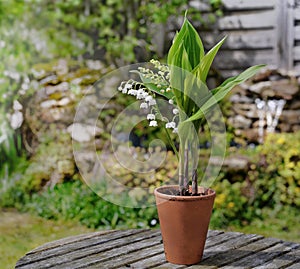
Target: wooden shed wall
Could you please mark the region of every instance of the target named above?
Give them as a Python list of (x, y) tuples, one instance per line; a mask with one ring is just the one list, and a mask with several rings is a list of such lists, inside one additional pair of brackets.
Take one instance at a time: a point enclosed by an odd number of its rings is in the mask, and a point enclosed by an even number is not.
[[(300, 75), (300, 0), (223, 0), (223, 6), (224, 16), (218, 19), (217, 23), (212, 27), (210, 31), (204, 32), (199, 29), (201, 37), (203, 40), (206, 48), (208, 49), (225, 35), (229, 36), (226, 42), (223, 46), (213, 65), (226, 77), (237, 73), (254, 64), (267, 64), (270, 66), (287, 70), (296, 70)], [(190, 2), (191, 6), (197, 7), (205, 13), (205, 5), (199, 5), (200, 1), (195, 0)]]

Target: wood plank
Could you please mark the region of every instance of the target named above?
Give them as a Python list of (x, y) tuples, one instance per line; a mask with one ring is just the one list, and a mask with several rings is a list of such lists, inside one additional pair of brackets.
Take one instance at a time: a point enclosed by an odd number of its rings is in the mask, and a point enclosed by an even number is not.
[(133, 235), (141, 233), (144, 235), (143, 231), (144, 232), (149, 233), (149, 230), (126, 230), (122, 231), (118, 231), (117, 233), (108, 234), (99, 236), (99, 233), (93, 233), (81, 236), (78, 237), (78, 240), (72, 240), (73, 238), (67, 239), (65, 246), (60, 240), (59, 243), (60, 244), (54, 243), (55, 247), (45, 248), (47, 247), (41, 246), (42, 252), (38, 251), (34, 251), (30, 252), (25, 256), (17, 263), (17, 267), (23, 265), (27, 264), (34, 260), (36, 262), (55, 257), (62, 255), (65, 255), (71, 252), (72, 254), (75, 251), (94, 246), (96, 245), (98, 248), (100, 244), (104, 244), (108, 243), (113, 240), (121, 239), (126, 238)]
[(267, 9), (274, 8), (276, 1), (274, 0), (262, 0), (258, 1), (248, 0), (222, 0), (222, 4), (223, 4), (225, 9), (230, 10), (238, 10), (247, 9), (245, 10), (254, 9)]
[(263, 265), (290, 251), (291, 251), (292, 247), (291, 248), (291, 243), (285, 242), (287, 243), (279, 243), (269, 247), (263, 250), (258, 252), (256, 251), (249, 251), (247, 256), (244, 258), (232, 263), (229, 265), (222, 267), (222, 269), (236, 269), (237, 267), (248, 268), (253, 268), (260, 265)]
[(293, 48), (293, 57), (294, 61), (300, 61), (300, 46), (297, 46)]
[(133, 242), (130, 237), (125, 245), (116, 244), (115, 240), (110, 246), (106, 245), (106, 249), (100, 248), (98, 249), (98, 253), (94, 252), (90, 254), (88, 249), (88, 253), (83, 252), (81, 256), (64, 263), (61, 263), (54, 268), (59, 269), (65, 269), (66, 263), (71, 269), (84, 268), (97, 268), (96, 264), (101, 264), (101, 268), (111, 268), (125, 265), (131, 261), (136, 261), (146, 256), (142, 256), (137, 257), (136, 251), (143, 251), (149, 253), (146, 255), (150, 256), (149, 251), (154, 255), (163, 252), (163, 246), (161, 242), (161, 238), (160, 233), (155, 232), (155, 234), (152, 230), (152, 237), (150, 232), (149, 237), (141, 236), (140, 240), (136, 240)]
[(294, 19), (296, 20), (300, 20), (300, 7), (298, 7), (294, 9)]
[(193, 8), (202, 12), (209, 12), (211, 9), (209, 4), (203, 1), (193, 0), (191, 1), (189, 1), (188, 5)]
[(284, 269), (299, 269), (300, 265), (300, 264), (298, 261), (297, 263), (289, 266)]
[(222, 46), (222, 49), (226, 48), (227, 49), (266, 49), (275, 47), (276, 43), (276, 38), (274, 30), (246, 30), (244, 31), (224, 31), (218, 38), (213, 34), (209, 32), (202, 35), (203, 42), (206, 48), (208, 49), (215, 45), (217, 41), (219, 41), (223, 36), (227, 35), (227, 38), (225, 42)]
[(274, 65), (276, 64), (276, 60), (274, 57), (273, 50), (269, 49), (271, 50), (261, 50), (253, 51), (249, 50), (233, 51), (220, 51), (216, 57), (214, 61), (213, 66), (219, 69), (231, 70), (234, 69), (243, 69), (253, 65), (260, 64), (265, 64)]
[(187, 267), (190, 269), (215, 269), (220, 268), (216, 262), (215, 264), (217, 265), (210, 265), (206, 264), (203, 262), (199, 263), (201, 264), (194, 265)]
[[(113, 259), (113, 261), (109, 260), (102, 262), (97, 261), (94, 259), (92, 264), (86, 265), (88, 264), (84, 264), (84, 267), (73, 267), (73, 263), (72, 265), (72, 269), (76, 269), (83, 268), (87, 269), (104, 268), (118, 268), (122, 266), (126, 266), (130, 267), (130, 264), (136, 261), (142, 260), (146, 257), (150, 257), (163, 252), (163, 248), (162, 244), (158, 244), (160, 245), (148, 246), (138, 247), (133, 251), (125, 255), (121, 255)], [(144, 268), (148, 268), (146, 267), (141, 267)]]
[[(87, 257), (91, 259), (96, 255), (98, 255), (98, 259), (105, 260), (110, 259), (115, 256), (120, 255), (116, 251), (117, 248), (121, 253), (128, 250), (128, 249), (135, 248), (139, 245), (142, 240), (149, 243), (150, 247), (152, 242), (148, 242), (147, 239), (153, 239), (156, 243), (160, 242), (160, 231), (154, 232), (150, 230), (144, 232), (130, 235), (128, 236), (122, 236), (119, 238), (115, 238), (112, 240), (98, 240), (100, 244), (86, 245), (84, 247), (77, 242), (75, 248), (71, 248), (66, 252), (65, 250), (61, 251), (61, 248), (54, 249), (56, 255), (44, 257), (45, 258), (34, 257), (33, 260), (31, 256), (31, 262), (34, 260), (34, 265), (38, 268), (52, 268), (55, 264), (57, 268), (64, 268), (66, 263), (68, 264), (72, 264), (79, 260), (79, 263)], [(32, 268), (32, 263), (26, 263), (22, 265), (21, 269), (28, 269)]]
[(300, 40), (300, 25), (298, 25), (294, 27), (294, 32), (295, 40)]
[(235, 240), (236, 238), (240, 238), (242, 234), (237, 232), (227, 232), (222, 234), (221, 234), (214, 237), (209, 238), (208, 237), (205, 245), (205, 249), (208, 249), (216, 246), (222, 244), (226, 243), (231, 240)]
[(177, 269), (186, 268), (186, 266), (182, 265), (177, 265), (169, 263), (165, 263), (165, 264), (160, 265), (154, 268), (157, 269)]
[(275, 12), (271, 10), (272, 11), (263, 11), (249, 12), (245, 14), (238, 14), (234, 15), (226, 16), (223, 17), (218, 20), (218, 26), (219, 30), (232, 30), (237, 29), (235, 30), (250, 29), (273, 28), (275, 27), (276, 23), (276, 14)]
[[(205, 250), (202, 262), (199, 264), (207, 266), (212, 266), (216, 265), (220, 266), (228, 264), (238, 260), (248, 255), (248, 252), (241, 251), (237, 250), (252, 243), (261, 245), (259, 249), (263, 249), (264, 245), (258, 243), (264, 241), (263, 236), (250, 234), (248, 235), (242, 235), (242, 237), (234, 239), (216, 246), (214, 248)], [(193, 267), (196, 268), (198, 267)]]
[[(118, 262), (126, 263), (125, 267), (138, 268), (153, 268), (154, 265), (156, 269), (160, 265), (166, 263), (163, 246), (162, 243), (159, 248), (156, 248), (156, 245), (151, 247), (150, 243), (149, 245), (152, 249), (149, 250), (148, 247), (142, 250), (139, 250), (140, 248), (135, 249), (140, 253), (133, 253), (129, 255), (127, 254), (121, 256), (120, 259), (117, 256), (117, 262), (114, 258), (113, 265), (117, 264), (117, 268), (121, 267), (124, 265)], [(208, 236), (207, 243), (210, 240), (214, 240), (218, 242), (220, 239), (219, 235), (225, 235), (225, 233), (220, 231), (209, 231)], [(227, 236), (223, 236), (222, 239), (227, 241), (234, 236), (234, 237), (242, 235), (239, 233), (228, 233)], [(108, 264), (101, 262), (101, 266), (108, 266)], [(91, 265), (92, 269), (95, 265)], [(156, 250), (153, 252), (153, 248)], [(216, 240), (216, 236), (218, 239)]]
[(300, 248), (299, 244), (293, 243), (291, 245), (292, 249), (291, 251), (279, 257), (278, 257), (267, 263), (266, 264), (255, 267), (254, 269), (268, 269), (281, 268), (285, 268), (288, 266), (300, 261)]
[[(92, 238), (94, 239), (98, 237), (102, 236), (106, 234), (109, 234), (117, 232), (116, 230), (111, 230), (109, 231), (103, 231), (91, 233), (84, 234), (80, 235), (72, 236), (60, 239), (47, 243), (43, 244), (43, 245), (36, 248), (27, 253), (29, 254), (33, 254), (37, 252), (40, 252), (50, 250), (48, 249), (59, 247), (63, 245), (66, 245), (80, 241), (85, 240)], [(129, 232), (125, 231), (124, 232), (123, 236)], [(121, 236), (119, 233), (117, 236)]]
[(165, 255), (164, 253), (160, 253), (160, 254), (153, 256), (149, 257), (145, 257), (145, 258), (139, 261), (132, 263), (128, 264), (128, 268), (130, 264), (130, 268), (157, 268), (157, 267), (162, 265), (166, 263)]

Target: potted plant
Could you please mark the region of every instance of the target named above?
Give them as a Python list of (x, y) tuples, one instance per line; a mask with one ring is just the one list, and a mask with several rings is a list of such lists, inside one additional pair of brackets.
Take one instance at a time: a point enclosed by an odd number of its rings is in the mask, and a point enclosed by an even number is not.
[[(150, 126), (157, 126), (160, 119), (167, 131), (167, 137), (178, 159), (178, 185), (164, 186), (155, 189), (156, 201), (160, 223), (166, 258), (170, 262), (178, 264), (195, 264), (201, 260), (206, 238), (215, 195), (214, 191), (210, 188), (198, 187), (197, 169), (198, 165), (198, 135), (200, 128), (204, 121), (206, 113), (229, 93), (232, 88), (248, 79), (258, 72), (264, 65), (250, 67), (239, 75), (225, 80), (219, 87), (209, 90), (206, 81), (212, 63), (219, 49), (224, 42), (226, 36), (209, 51), (205, 53), (201, 38), (186, 17), (180, 30), (175, 36), (167, 58), (167, 66), (155, 60), (150, 61), (156, 71), (141, 67), (131, 72), (138, 73), (141, 81), (131, 80), (122, 82), (119, 88), (121, 92), (134, 96), (141, 101), (140, 107), (150, 111), (147, 117)], [(156, 100), (157, 97), (165, 99), (173, 106), (172, 113), (172, 118), (163, 115)], [(178, 134), (179, 142), (178, 150), (170, 135), (170, 131)]]

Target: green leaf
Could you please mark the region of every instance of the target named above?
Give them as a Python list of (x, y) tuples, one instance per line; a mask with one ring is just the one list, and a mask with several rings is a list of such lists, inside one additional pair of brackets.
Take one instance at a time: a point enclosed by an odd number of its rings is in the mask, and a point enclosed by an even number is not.
[(201, 81), (205, 82), (210, 69), (212, 63), (218, 51), (226, 39), (227, 37), (226, 35), (222, 40), (213, 47), (201, 60), (200, 65), (198, 65), (198, 69), (196, 66), (197, 72), (197, 78), (198, 76), (201, 80)]
[(192, 121), (200, 119), (204, 117), (206, 113), (210, 110), (210, 108), (216, 104), (221, 100), (230, 92), (232, 88), (241, 83), (245, 81), (257, 73), (260, 69), (264, 67), (266, 65), (257, 65), (249, 68), (237, 76), (229, 79), (223, 83), (221, 85), (210, 92), (211, 96), (199, 109), (195, 114), (186, 120), (187, 121)]
[(185, 63), (177, 55), (176, 59), (175, 57), (179, 50), (185, 49), (191, 68), (193, 69), (199, 64), (200, 60), (204, 55), (204, 48), (201, 40), (197, 32), (188, 20), (185, 18), (184, 22), (179, 32), (175, 35), (172, 46), (169, 50), (168, 57), (167, 61), (168, 65), (174, 65), (178, 67), (183, 68), (182, 63)]
[(185, 20), (187, 27), (187, 32), (184, 39), (184, 45), (187, 52), (192, 69), (193, 69), (198, 65), (200, 61), (204, 56), (204, 48), (201, 40), (198, 33), (189, 21), (187, 19)]

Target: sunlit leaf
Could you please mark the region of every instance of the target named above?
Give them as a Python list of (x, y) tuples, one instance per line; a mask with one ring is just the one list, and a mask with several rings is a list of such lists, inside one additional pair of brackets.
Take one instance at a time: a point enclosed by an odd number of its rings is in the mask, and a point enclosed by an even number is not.
[(250, 78), (257, 73), (260, 69), (264, 67), (266, 65), (257, 65), (249, 68), (243, 72), (239, 75), (226, 81), (220, 86), (211, 91), (211, 96), (195, 114), (188, 119), (186, 120), (191, 121), (197, 120), (203, 118), (206, 113), (210, 110), (210, 108), (216, 104), (226, 96), (232, 89), (234, 87)]

